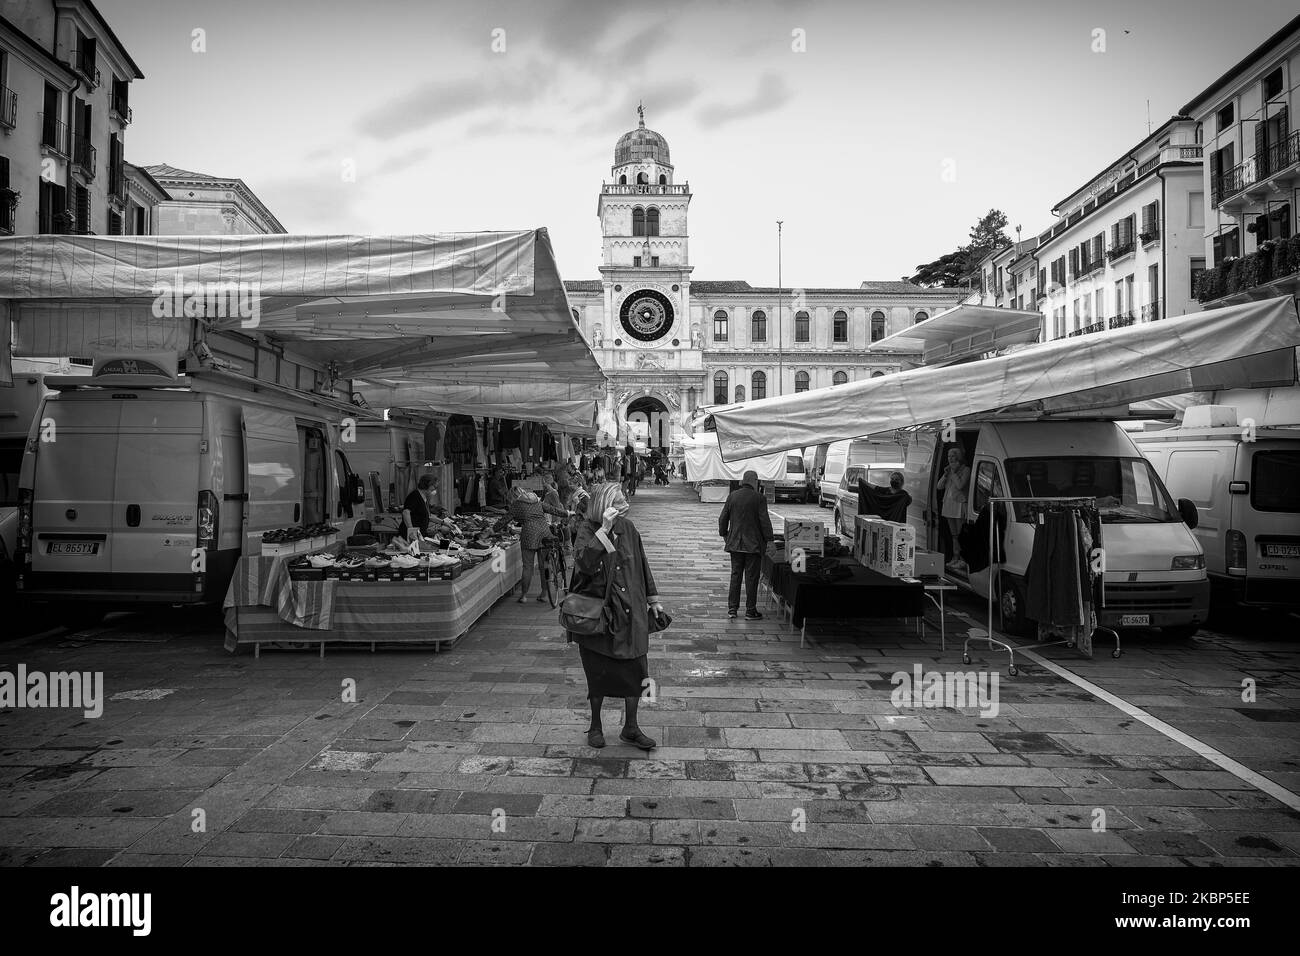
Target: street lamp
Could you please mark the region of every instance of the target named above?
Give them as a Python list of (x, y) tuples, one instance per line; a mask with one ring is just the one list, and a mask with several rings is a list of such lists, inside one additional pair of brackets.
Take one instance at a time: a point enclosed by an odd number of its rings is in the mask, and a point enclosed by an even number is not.
[(782, 229), (783, 221), (778, 221), (778, 272), (778, 320), (776, 325), (778, 354), (778, 364), (777, 387), (778, 395), (783, 394), (782, 328), (783, 324), (782, 307), (783, 296), (782, 275)]

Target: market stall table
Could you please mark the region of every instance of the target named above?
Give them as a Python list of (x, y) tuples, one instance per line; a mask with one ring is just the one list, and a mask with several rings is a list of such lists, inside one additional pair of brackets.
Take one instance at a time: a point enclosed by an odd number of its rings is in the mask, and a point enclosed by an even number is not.
[(790, 564), (771, 560), (771, 555), (765, 555), (762, 568), (769, 580), (772, 591), (790, 610), (792, 625), (801, 628), (801, 648), (805, 644), (807, 619), (914, 618), (923, 615), (925, 590), (921, 581), (892, 578), (864, 567), (852, 558), (824, 559), (825, 563), (833, 563), (848, 570), (848, 576), (838, 580), (824, 581), (811, 574), (793, 572)]
[(520, 547), (517, 542), (504, 549), (502, 562), (489, 559), (449, 580), (434, 579), (427, 581), (392, 581), (292, 580), (287, 569), (288, 557), (241, 557), (225, 599), (226, 649), (234, 652), (238, 646), (250, 644), (320, 642), (323, 656), (325, 643), (367, 643), (392, 642), (444, 644), (456, 641), (520, 581), (522, 568)]

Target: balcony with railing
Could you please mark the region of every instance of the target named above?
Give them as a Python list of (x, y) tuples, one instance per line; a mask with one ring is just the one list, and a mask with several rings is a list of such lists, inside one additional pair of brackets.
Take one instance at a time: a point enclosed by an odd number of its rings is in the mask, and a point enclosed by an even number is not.
[(58, 155), (66, 158), (70, 151), (70, 132), (67, 124), (58, 121), (56, 117), (50, 114), (39, 114), (41, 120), (42, 132), (41, 144), (42, 148), (53, 152)]
[(1300, 235), (1285, 239), (1272, 239), (1262, 242), (1258, 250), (1245, 256), (1225, 258), (1221, 265), (1201, 271), (1197, 276), (1195, 291), (1197, 300), (1203, 304), (1214, 303), (1214, 307), (1236, 304), (1283, 295), (1293, 295), (1300, 292)]
[(689, 193), (689, 184), (605, 184), (601, 187), (603, 192), (613, 195), (685, 195)]
[(1265, 193), (1271, 185), (1281, 186), (1300, 179), (1300, 130), (1296, 130), (1283, 139), (1271, 145), (1261, 153), (1249, 158), (1211, 181), (1211, 201), (1213, 206), (1225, 205), (1236, 206)]
[(1141, 318), (1143, 322), (1149, 322), (1158, 321), (1161, 317), (1160, 303), (1159, 300), (1155, 300), (1141, 307)]
[(1134, 243), (1130, 240), (1113, 246), (1107, 251), (1107, 260), (1112, 262), (1134, 251)]
[(0, 85), (0, 128), (13, 130), (16, 126), (17, 118), (17, 93)]
[(117, 119), (120, 125), (124, 127), (130, 124), (133, 119), (133, 110), (122, 101), (115, 100), (111, 103), (110, 114)]
[(1068, 333), (1066, 337), (1073, 337), (1080, 336), (1097, 332), (1104, 331), (1107, 324), (1103, 321), (1098, 321)]
[(120, 202), (125, 202), (127, 188), (126, 187), (125, 165), (123, 161), (109, 167), (109, 174), (108, 193), (110, 198)]
[(97, 151), (85, 135), (72, 137), (72, 160), (75, 168), (85, 179), (95, 179)]
[(1115, 329), (1131, 326), (1136, 320), (1135, 315), (1131, 312), (1125, 312), (1112, 317), (1108, 321), (1106, 326), (1110, 329)]
[(101, 84), (101, 73), (96, 67), (94, 50), (79, 48), (75, 51), (72, 63), (73, 67), (86, 81), (90, 90), (98, 88)]

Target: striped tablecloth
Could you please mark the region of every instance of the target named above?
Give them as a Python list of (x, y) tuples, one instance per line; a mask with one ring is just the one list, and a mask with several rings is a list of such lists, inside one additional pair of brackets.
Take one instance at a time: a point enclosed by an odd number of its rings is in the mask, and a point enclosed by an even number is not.
[(273, 566), (245, 567), (245, 562), (276, 562), (280, 558), (242, 558), (224, 605), (227, 636), (225, 647), (232, 652), (241, 644), (281, 642), (389, 642), (440, 643), (454, 641), (462, 635), (501, 597), (510, 592), (521, 578), (522, 562), (518, 543), (506, 549), (502, 563), (486, 561), (451, 581), (354, 582), (332, 581), (313, 582), (291, 581)]

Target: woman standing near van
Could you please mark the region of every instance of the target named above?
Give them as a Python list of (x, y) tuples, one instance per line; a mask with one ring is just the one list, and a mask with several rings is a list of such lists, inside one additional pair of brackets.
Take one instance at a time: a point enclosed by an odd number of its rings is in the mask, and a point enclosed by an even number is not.
[(951, 564), (962, 567), (965, 563), (960, 554), (959, 534), (966, 515), (966, 503), (970, 478), (970, 469), (964, 462), (964, 454), (960, 446), (953, 446), (947, 453), (948, 466), (936, 484), (936, 489), (943, 492), (941, 516), (946, 519), (952, 540), (953, 556)]

